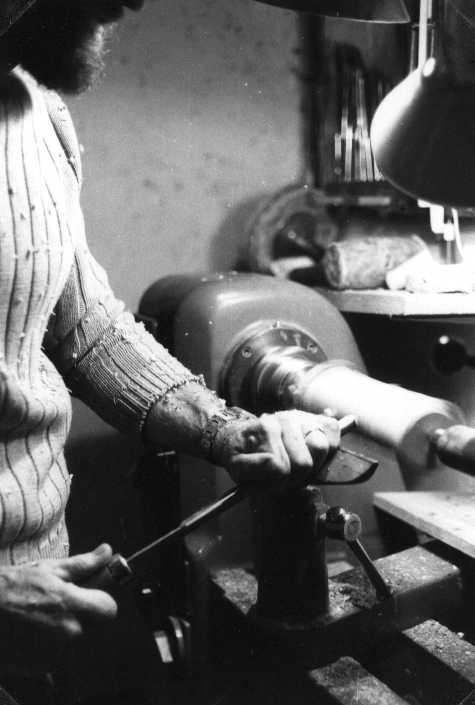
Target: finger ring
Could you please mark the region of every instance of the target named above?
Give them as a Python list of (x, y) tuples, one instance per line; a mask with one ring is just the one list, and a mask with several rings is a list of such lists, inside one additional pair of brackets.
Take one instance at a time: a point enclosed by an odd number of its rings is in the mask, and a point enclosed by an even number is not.
[(254, 434), (250, 434), (247, 438), (247, 448), (248, 452), (252, 452), (256, 450), (259, 444), (258, 437)]
[(304, 438), (306, 438), (310, 435), (315, 432), (319, 432), (324, 433), (324, 429), (320, 426), (317, 426), (313, 428), (304, 433)]

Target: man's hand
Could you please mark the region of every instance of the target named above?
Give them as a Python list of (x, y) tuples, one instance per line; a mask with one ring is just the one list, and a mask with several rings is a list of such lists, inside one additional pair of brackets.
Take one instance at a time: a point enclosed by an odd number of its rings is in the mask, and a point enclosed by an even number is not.
[(287, 481), (303, 484), (308, 480), (311, 469), (319, 469), (332, 451), (337, 450), (340, 440), (340, 430), (336, 420), (327, 416), (313, 414), (297, 410), (291, 410), (262, 415), (258, 418), (238, 420), (227, 423), (218, 433), (213, 444), (213, 458), (216, 463), (226, 467), (233, 479), (239, 483), (271, 484)]
[(66, 647), (83, 635), (89, 625), (114, 618), (118, 608), (112, 597), (104, 592), (79, 587), (76, 583), (80, 583), (93, 575), (110, 562), (112, 551), (108, 545), (102, 545), (92, 552), (64, 559), (42, 561), (16, 566), (0, 566), (0, 671), (7, 670), (28, 674), (43, 672), (54, 669), (58, 664)]

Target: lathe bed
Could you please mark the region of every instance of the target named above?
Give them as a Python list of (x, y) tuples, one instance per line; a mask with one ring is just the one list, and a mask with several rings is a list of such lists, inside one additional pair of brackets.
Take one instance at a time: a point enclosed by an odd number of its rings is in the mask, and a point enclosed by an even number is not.
[(214, 634), (218, 666), (215, 688), (223, 705), (393, 705), (455, 705), (471, 703), (470, 696), (475, 689), (475, 636), (470, 597), (475, 566), (458, 553), (450, 551), (441, 543), (430, 542), (375, 561), (394, 590), (394, 598), (386, 604), (377, 601), (367, 581), (358, 568), (338, 575), (330, 581), (331, 612), (310, 630), (296, 638), (284, 630), (279, 633), (249, 620), (256, 592), (255, 579), (245, 571), (220, 571), (215, 574)]

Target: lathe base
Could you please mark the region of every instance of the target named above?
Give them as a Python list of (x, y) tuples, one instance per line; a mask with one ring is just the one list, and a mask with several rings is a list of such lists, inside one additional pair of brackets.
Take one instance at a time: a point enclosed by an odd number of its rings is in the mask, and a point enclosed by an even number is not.
[[(379, 649), (381, 643), (403, 630), (430, 618), (437, 618), (449, 622), (462, 607), (463, 591), (459, 568), (420, 545), (381, 559), (375, 563), (391, 589), (394, 597), (379, 602), (365, 574), (358, 567), (343, 573), (329, 580), (330, 610), (310, 623), (284, 622), (277, 623), (261, 619), (256, 615), (257, 585), (253, 575), (243, 570), (222, 570), (215, 573), (213, 580), (217, 593), (217, 609), (212, 612), (219, 617), (213, 631), (217, 636), (218, 652), (224, 654), (230, 639), (245, 634), (246, 641), (251, 644), (253, 662), (258, 658), (263, 665), (286, 665), (312, 669), (343, 656), (366, 658)], [(226, 631), (222, 631), (222, 624), (227, 624)], [(220, 602), (223, 609), (222, 615), (219, 609)]]
[(375, 561), (377, 566), (394, 590), (393, 598), (383, 602), (377, 600), (364, 575), (357, 568), (341, 574), (330, 581), (331, 608), (329, 613), (308, 625), (287, 624), (279, 627), (255, 617), (256, 582), (252, 574), (243, 570), (218, 570), (213, 577), (215, 603), (212, 607), (215, 663), (206, 696), (199, 697), (195, 687), (189, 699), (179, 701), (203, 705), (218, 702), (225, 705), (456, 705), (475, 688), (475, 648), (467, 639), (473, 639), (473, 621), (466, 602), (465, 568), (459, 568), (456, 560), (439, 557), (440, 544), (430, 542)]

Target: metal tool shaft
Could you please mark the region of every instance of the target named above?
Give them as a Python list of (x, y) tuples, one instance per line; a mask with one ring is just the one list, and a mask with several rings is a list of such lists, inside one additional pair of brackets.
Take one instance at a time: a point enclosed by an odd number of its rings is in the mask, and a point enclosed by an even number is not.
[(234, 487), (223, 495), (215, 502), (199, 510), (185, 519), (175, 528), (133, 554), (126, 559), (130, 566), (145, 554), (163, 547), (165, 545), (170, 544), (184, 537), (204, 523), (247, 498), (249, 495), (247, 488), (239, 487)]

